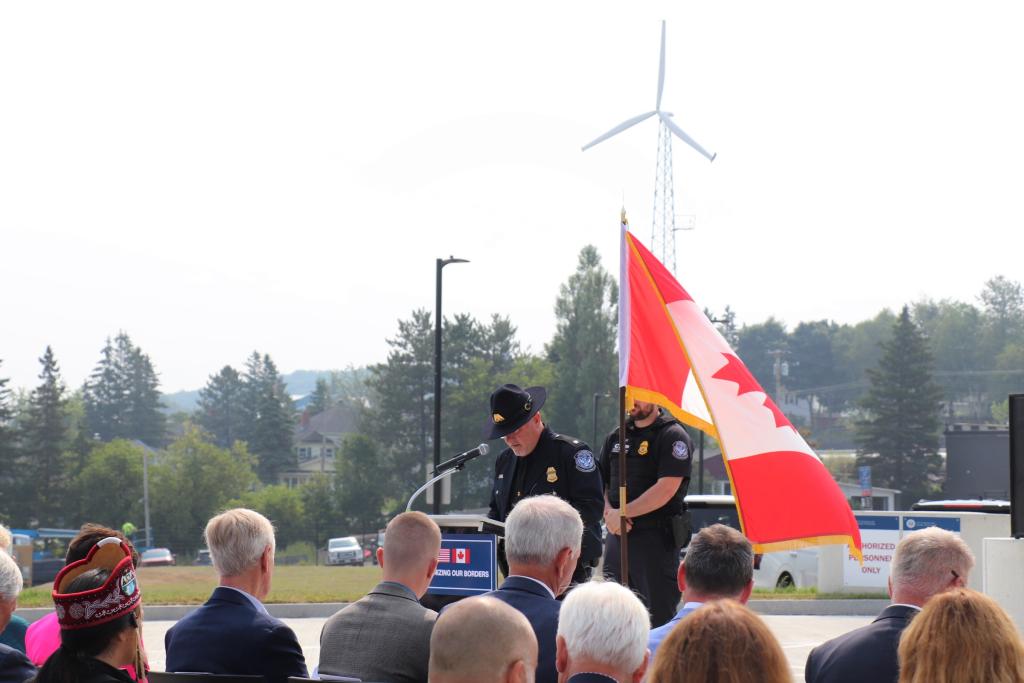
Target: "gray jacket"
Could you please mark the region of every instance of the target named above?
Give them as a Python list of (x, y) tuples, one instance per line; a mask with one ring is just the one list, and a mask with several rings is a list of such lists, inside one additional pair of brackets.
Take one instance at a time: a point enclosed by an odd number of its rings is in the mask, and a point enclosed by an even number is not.
[(363, 598), (336, 613), (327, 620), (321, 633), (319, 673), (355, 677), (367, 681), (377, 681), (389, 683), (426, 683), (428, 674), (430, 636), (438, 613), (420, 605), (414, 593), (403, 585), (392, 582), (381, 582)]

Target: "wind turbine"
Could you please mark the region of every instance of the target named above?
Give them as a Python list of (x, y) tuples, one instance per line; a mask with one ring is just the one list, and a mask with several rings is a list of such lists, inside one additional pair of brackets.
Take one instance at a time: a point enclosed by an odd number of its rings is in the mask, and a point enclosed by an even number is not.
[(717, 155), (708, 152), (672, 120), (673, 113), (661, 110), (665, 74), (666, 24), (663, 19), (661, 30), (661, 40), (658, 83), (655, 109), (626, 120), (582, 147), (584, 151), (654, 116), (659, 118), (659, 138), (656, 170), (651, 250), (657, 255), (660, 248), (660, 260), (674, 272), (676, 268), (675, 243), (675, 215), (671, 145), (673, 134), (710, 161), (714, 161)]

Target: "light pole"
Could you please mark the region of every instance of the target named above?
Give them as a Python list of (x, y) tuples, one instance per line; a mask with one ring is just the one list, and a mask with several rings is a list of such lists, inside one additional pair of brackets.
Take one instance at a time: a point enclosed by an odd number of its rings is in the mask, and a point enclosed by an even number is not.
[[(442, 347), (442, 271), (445, 266), (452, 263), (468, 263), (468, 260), (456, 258), (451, 256), (446, 259), (436, 258), (435, 354), (434, 365), (434, 415), (433, 438), (433, 461), (435, 470), (440, 463), (441, 417), (441, 383)], [(433, 489), (433, 514), (440, 514), (440, 506), (441, 486), (435, 482)]]

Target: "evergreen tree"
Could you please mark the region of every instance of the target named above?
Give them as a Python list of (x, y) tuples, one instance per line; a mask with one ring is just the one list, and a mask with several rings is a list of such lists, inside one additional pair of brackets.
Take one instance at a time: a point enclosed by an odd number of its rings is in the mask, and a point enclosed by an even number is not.
[(0, 378), (0, 517), (12, 512), (11, 502), (14, 491), (15, 474), (17, 470), (17, 459), (16, 436), (12, 426), (14, 415), (10, 391), (7, 387), (8, 378)]
[(434, 328), (430, 312), (419, 308), (413, 312), (410, 319), (398, 321), (398, 335), (386, 341), (390, 348), (387, 361), (370, 367), (370, 376), (367, 383), (376, 398), (361, 420), (365, 433), (372, 437), (380, 456), (376, 474), (389, 483), (392, 490), (412, 492), (426, 480), (424, 466), (429, 459), (432, 463)]
[(22, 516), (35, 518), (41, 526), (59, 526), (67, 523), (71, 511), (65, 510), (68, 476), (67, 458), (68, 437), (65, 389), (52, 349), (48, 346), (40, 362), (43, 367), (39, 377), (43, 382), (31, 392), (25, 416), (21, 422), (20, 438), (25, 458), (24, 477), (21, 484), (27, 494), (28, 505)]
[(323, 412), (332, 406), (332, 402), (328, 382), (322, 378), (318, 378), (307, 410), (309, 415), (316, 415)]
[(257, 458), (257, 472), (261, 481), (267, 484), (276, 483), (277, 475), (283, 470), (298, 465), (292, 447), (294, 424), (294, 408), (278, 370), (269, 355), (255, 352), (247, 361), (242, 393), (243, 433), (250, 450)]
[(846, 381), (842, 366), (836, 362), (833, 341), (840, 326), (822, 319), (821, 321), (800, 323), (789, 337), (787, 345), (788, 350), (789, 370), (785, 383), (788, 388), (802, 392), (802, 396), (810, 402), (810, 426), (812, 433), (815, 429), (815, 417), (820, 405), (830, 409), (838, 409), (842, 407), (842, 396), (832, 393), (831, 388)]
[(86, 419), (89, 430), (103, 442), (117, 438), (138, 439), (156, 447), (163, 443), (166, 427), (166, 419), (161, 410), (159, 380), (149, 357), (133, 344), (129, 336), (122, 330), (111, 343), (109, 337), (101, 353), (101, 358), (83, 389), (86, 408)]
[(215, 375), (211, 375), (205, 387), (200, 390), (196, 415), (196, 422), (210, 434), (215, 444), (222, 448), (229, 448), (236, 440), (241, 438), (244, 430), (243, 422), (245, 410), (242, 404), (245, 388), (238, 372), (227, 364)]
[(932, 378), (932, 357), (925, 338), (912, 320), (908, 308), (904, 306), (888, 340), (882, 343), (883, 355), (877, 367), (866, 371), (871, 385), (861, 404), (867, 416), (857, 424), (859, 447), (858, 465), (872, 465), (872, 480), (875, 485), (901, 489), (903, 503), (913, 502), (933, 492), (943, 462), (938, 454), (938, 414), (941, 391)]
[[(583, 438), (592, 433), (594, 394), (615, 393), (617, 385), (617, 358), (616, 353), (618, 288), (614, 277), (603, 268), (596, 248), (589, 244), (580, 251), (576, 272), (561, 287), (555, 306), (557, 329), (552, 341), (547, 345), (547, 355), (555, 370), (554, 380), (549, 388), (549, 402), (544, 411), (554, 430)], [(601, 431), (609, 430), (616, 421), (617, 401), (607, 400), (599, 405), (598, 421)]]

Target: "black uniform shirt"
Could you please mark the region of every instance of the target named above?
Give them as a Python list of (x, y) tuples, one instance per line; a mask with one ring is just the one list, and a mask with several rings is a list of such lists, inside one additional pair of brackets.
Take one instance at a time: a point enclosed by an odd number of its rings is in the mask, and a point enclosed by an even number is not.
[[(680, 423), (670, 416), (662, 412), (655, 422), (645, 428), (637, 428), (631, 419), (626, 422), (627, 495), (629, 500), (634, 500), (653, 486), (660, 477), (683, 477), (684, 479), (675, 495), (662, 507), (634, 519), (634, 524), (637, 520), (656, 519), (680, 514), (685, 508), (684, 501), (691, 473), (692, 453), (692, 441)], [(606, 438), (602, 451), (601, 464), (603, 479), (607, 483), (608, 501), (615, 508), (619, 508), (619, 447), (618, 428)]]
[(570, 503), (580, 514), (584, 524), (581, 558), (587, 561), (601, 556), (602, 548), (599, 524), (603, 513), (603, 486), (596, 459), (586, 443), (568, 436), (555, 434), (546, 425), (534, 449), (528, 456), (518, 457), (509, 447), (502, 451), (496, 460), (495, 475), (488, 517), (504, 522), (511, 510), (521, 499), (536, 495), (553, 494)]

